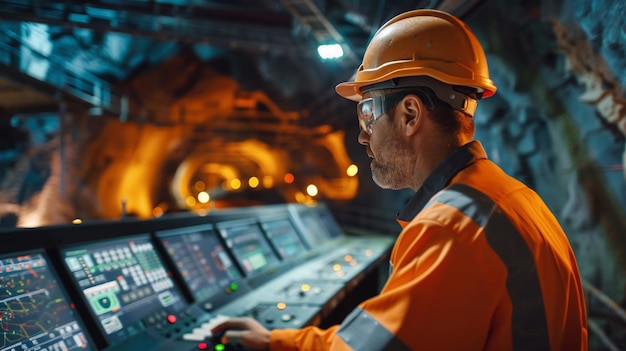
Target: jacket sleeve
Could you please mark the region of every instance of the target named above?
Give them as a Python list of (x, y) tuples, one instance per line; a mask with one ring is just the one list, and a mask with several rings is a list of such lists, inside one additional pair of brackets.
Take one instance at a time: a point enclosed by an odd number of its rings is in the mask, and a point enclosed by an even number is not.
[[(272, 331), (270, 350), (365, 350), (482, 350), (495, 312), (501, 299), (507, 298), (504, 289), (507, 270), (500, 264), (498, 259), (475, 228), (459, 233), (452, 230), (444, 223), (434, 220), (422, 220), (410, 223), (399, 236), (391, 255), (392, 273), (380, 294), (361, 303), (340, 326), (323, 331), (316, 328), (288, 331)], [(493, 287), (502, 287), (499, 291)]]
[(338, 326), (334, 326), (324, 330), (314, 327), (308, 327), (301, 329), (277, 329), (272, 331), (270, 335), (270, 351), (286, 351), (309, 350), (328, 350), (334, 337), (337, 335), (335, 333)]
[[(364, 313), (394, 337), (386, 345), (402, 344), (408, 350), (483, 350), (495, 317), (499, 312), (505, 320), (507, 313), (500, 307), (509, 305), (505, 287), (507, 272), (496, 254), (489, 246), (481, 232), (469, 218), (462, 216), (439, 216), (429, 218), (422, 218), (409, 224), (399, 236), (391, 256), (392, 271), (389, 280), (379, 295), (364, 302), (360, 306)], [(347, 339), (346, 334), (358, 335), (359, 330), (345, 330), (341, 329), (338, 334)]]

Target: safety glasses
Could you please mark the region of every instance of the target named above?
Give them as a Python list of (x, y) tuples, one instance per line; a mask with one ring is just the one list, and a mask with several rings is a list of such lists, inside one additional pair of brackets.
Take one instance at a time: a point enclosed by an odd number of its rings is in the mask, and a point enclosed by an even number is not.
[(374, 122), (394, 107), (398, 103), (402, 100), (402, 98), (412, 91), (404, 90), (381, 96), (363, 99), (357, 105), (357, 112), (360, 128), (368, 134), (372, 135), (373, 126)]

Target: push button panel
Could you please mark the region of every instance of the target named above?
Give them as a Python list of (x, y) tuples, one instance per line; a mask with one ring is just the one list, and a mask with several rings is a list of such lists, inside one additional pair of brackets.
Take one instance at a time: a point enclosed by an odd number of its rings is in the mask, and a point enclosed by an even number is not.
[(203, 311), (197, 307), (191, 306), (183, 311), (176, 313), (169, 313), (164, 310), (157, 311), (146, 317), (144, 320), (148, 334), (158, 339), (174, 339), (180, 337), (182, 334), (212, 317), (212, 315)]
[(298, 280), (284, 285), (280, 288), (274, 290), (270, 297), (275, 300), (298, 304), (312, 304), (321, 306), (341, 294), (344, 287), (343, 282), (332, 281)]
[(307, 325), (312, 325), (319, 324), (319, 317), (320, 310), (319, 306), (313, 306), (298, 304), (290, 304), (283, 302), (279, 302), (274, 304), (266, 303), (259, 304), (239, 315), (252, 317), (259, 321), (268, 329), (295, 328), (300, 328)]

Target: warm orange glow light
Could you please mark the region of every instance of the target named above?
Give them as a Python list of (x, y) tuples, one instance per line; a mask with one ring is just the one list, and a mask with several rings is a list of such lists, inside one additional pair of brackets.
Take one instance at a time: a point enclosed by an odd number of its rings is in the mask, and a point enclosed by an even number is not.
[(262, 182), (264, 188), (269, 188), (273, 187), (274, 183), (274, 179), (270, 176), (264, 176)]
[(278, 302), (276, 306), (278, 310), (283, 310), (287, 307), (286, 303), (282, 302)]
[(304, 203), (306, 201), (306, 197), (303, 193), (298, 191), (298, 192), (295, 193), (295, 200), (299, 203)]
[(154, 217), (161, 217), (164, 213), (164, 209), (159, 206), (158, 206), (153, 209), (152, 213)]
[(318, 195), (318, 187), (313, 184), (309, 184), (306, 189), (306, 191), (308, 195), (313, 197), (317, 195)]
[(291, 173), (287, 173), (284, 175), (284, 179), (285, 183), (290, 184), (292, 184), (295, 180), (295, 178), (293, 174)]
[(349, 177), (354, 177), (358, 172), (358, 166), (354, 164), (352, 164), (347, 168), (346, 173)]
[(254, 188), (258, 187), (258, 186), (260, 182), (258, 178), (254, 176), (252, 177), (250, 177), (248, 181), (248, 186), (249, 184), (250, 188)]
[(204, 204), (209, 202), (210, 198), (209, 194), (207, 192), (203, 191), (199, 193), (197, 197), (199, 202)]
[(231, 189), (236, 190), (240, 189), (241, 187), (241, 180), (237, 178), (234, 178), (230, 180), (229, 184)]
[(205, 190), (206, 185), (205, 184), (203, 181), (199, 180), (194, 183), (194, 187), (197, 191), (201, 191)]
[(73, 220), (72, 223), (73, 224), (82, 224), (82, 220), (79, 218), (77, 218)]
[(187, 206), (190, 207), (194, 207), (196, 204), (196, 199), (192, 196), (188, 196), (185, 201)]

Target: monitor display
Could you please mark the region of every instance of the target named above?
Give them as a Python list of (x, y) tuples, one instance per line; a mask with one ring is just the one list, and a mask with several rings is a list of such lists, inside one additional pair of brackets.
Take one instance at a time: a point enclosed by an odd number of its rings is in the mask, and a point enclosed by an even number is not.
[(152, 319), (161, 320), (170, 313), (175, 313), (185, 308), (186, 306), (181, 294), (175, 287), (155, 249), (148, 235), (143, 235), (86, 244), (63, 249), (62, 253), (65, 264), (76, 284), (81, 290), (92, 313), (97, 319), (109, 343), (115, 345), (143, 331)]
[(3, 338), (0, 348), (1, 351), (28, 350), (92, 350), (96, 349), (89, 340), (81, 324), (79, 323), (71, 304), (53, 272), (46, 257), (43, 253), (34, 252), (17, 255), (13, 254), (0, 256), (0, 326)]
[(326, 228), (321, 221), (317, 213), (316, 209), (303, 205), (289, 206), (289, 208), (294, 220), (297, 224), (301, 232), (311, 247), (314, 248), (321, 246), (330, 238)]
[(252, 275), (271, 267), (279, 262), (278, 257), (274, 254), (261, 229), (256, 222), (242, 221), (243, 222), (218, 223), (218, 228), (221, 235), (224, 239), (228, 248), (230, 249), (233, 255), (242, 268), (247, 274)]
[(215, 231), (206, 227), (192, 227), (178, 230), (156, 233), (178, 271), (186, 283), (195, 300), (202, 301), (210, 297), (223, 288), (227, 287), (234, 281), (242, 277), (240, 272), (226, 251)]
[(341, 236), (344, 232), (337, 222), (332, 214), (327, 207), (318, 206), (317, 209), (322, 225), (326, 228), (329, 237), (333, 238)]
[(262, 227), (270, 241), (272, 243), (282, 259), (287, 259), (298, 255), (306, 251), (306, 247), (289, 219), (285, 218), (281, 219), (266, 220), (261, 223)]

